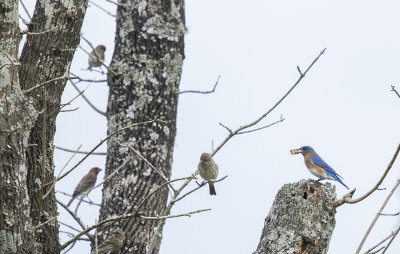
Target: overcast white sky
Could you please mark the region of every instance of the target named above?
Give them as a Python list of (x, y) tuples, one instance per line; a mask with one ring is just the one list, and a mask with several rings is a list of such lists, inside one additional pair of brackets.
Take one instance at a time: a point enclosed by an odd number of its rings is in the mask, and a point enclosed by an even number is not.
[[(390, 89), (390, 85), (397, 85), (400, 92), (400, 1), (320, 1), (221, 1), (204, 0), (200, 1), (186, 1), (186, 21), (185, 58), (181, 86), (181, 90), (193, 89), (207, 90), (213, 87), (218, 75), (222, 75), (216, 93), (209, 95), (184, 94), (179, 99), (177, 134), (174, 154), (173, 177), (187, 176), (196, 169), (201, 152), (210, 151), (213, 140), (216, 147), (229, 133), (218, 124), (222, 123), (234, 129), (257, 118), (279, 100), (298, 77), (297, 64), (303, 71), (323, 48), (328, 49), (308, 75), (280, 106), (264, 120), (263, 124), (274, 123), (282, 114), (286, 121), (265, 130), (233, 138), (214, 158), (220, 169), (220, 175), (230, 175), (226, 180), (216, 185), (217, 196), (208, 196), (208, 189), (204, 188), (177, 204), (173, 214), (211, 207), (212, 211), (186, 218), (171, 219), (166, 223), (160, 253), (231, 253), (236, 254), (251, 253), (257, 248), (264, 222), (278, 190), (285, 184), (313, 177), (305, 167), (301, 155), (291, 156), (288, 150), (310, 144), (327, 163), (345, 178), (344, 182), (351, 188), (357, 188), (356, 197), (368, 191), (383, 173), (400, 140), (400, 100)], [(375, 193), (365, 201), (354, 205), (343, 205), (337, 209), (336, 224), (328, 253), (354, 253), (369, 225), (388, 193), (400, 176), (398, 160), (382, 186), (389, 189)], [(106, 119), (92, 110), (82, 99), (77, 99), (70, 108), (79, 107), (76, 112), (59, 114), (55, 145), (76, 149), (82, 143), (82, 150), (89, 150), (106, 136)], [(106, 44), (106, 65), (111, 62), (114, 42), (115, 20), (91, 4), (83, 28), (83, 35), (95, 44)], [(92, 156), (76, 170), (56, 185), (56, 189), (72, 193), (78, 181), (92, 166), (105, 167), (105, 156)], [(380, 217), (367, 242), (364, 251), (378, 242), (400, 225), (399, 217)], [(90, 85), (85, 94), (100, 108), (106, 111), (108, 87), (104, 82)], [(71, 70), (85, 78), (105, 79), (99, 73), (80, 70), (87, 67), (87, 55), (78, 49)], [(98, 207), (82, 205), (80, 212), (83, 221), (90, 226), (98, 217)], [(397, 190), (384, 213), (400, 212), (399, 192)], [(68, 153), (56, 151), (56, 173), (70, 157)], [(70, 253), (89, 253), (89, 242), (79, 242)], [(62, 98), (64, 103), (77, 94), (69, 83)], [(115, 7), (103, 0), (93, 1), (115, 14)], [(400, 239), (396, 239), (387, 254), (399, 253)], [(89, 195), (94, 201), (101, 202), (101, 190), (97, 189)], [(60, 206), (60, 221), (74, 223)], [(346, 193), (346, 188), (335, 183), (339, 197)], [(77, 155), (68, 168), (82, 157)], [(82, 40), (81, 45), (90, 51), (89, 46)], [(66, 234), (61, 234), (61, 242), (67, 240)], [(65, 203), (68, 197), (57, 195)], [(85, 88), (88, 84), (80, 83), (80, 88)], [(98, 181), (105, 176), (101, 171)], [(107, 151), (103, 145), (99, 150)]]

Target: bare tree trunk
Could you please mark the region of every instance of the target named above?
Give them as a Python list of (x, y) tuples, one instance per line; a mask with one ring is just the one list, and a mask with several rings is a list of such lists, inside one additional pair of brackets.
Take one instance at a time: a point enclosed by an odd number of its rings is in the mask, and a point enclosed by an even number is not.
[(259, 245), (257, 249), (253, 254), (320, 254), (327, 253), (331, 237), (335, 224), (335, 208), (331, 205), (336, 198), (335, 189), (328, 183), (322, 184), (312, 181), (307, 181), (303, 180), (299, 182), (291, 184), (285, 184), (279, 191), (267, 217), (266, 218)]
[[(55, 130), (55, 121), (60, 108), (61, 96), (66, 83), (66, 79), (60, 79), (40, 88), (27, 92), (23, 92), (43, 82), (62, 77), (68, 69), (75, 51), (79, 43), (81, 28), (88, 1), (72, 0), (67, 1), (55, 0), (42, 0), (37, 2), (34, 15), (31, 22), (28, 26), (29, 32), (34, 34), (28, 34), (19, 62), (21, 66), (3, 65), (10, 63), (10, 57), (16, 64), (19, 44), (21, 37), (18, 22), (18, 1), (8, 0), (0, 4), (0, 44), (2, 48), (0, 58), (0, 162), (0, 189), (2, 194), (0, 198), (0, 253), (59, 253), (58, 224), (55, 218), (58, 214), (54, 191), (46, 198), (42, 200), (43, 195), (48, 191), (54, 176), (53, 149), (53, 142)], [(39, 223), (50, 222), (39, 228), (35, 228)], [(43, 123), (43, 113), (46, 119)]]
[(20, 41), (19, 27), (18, 22), (18, 2), (14, 0), (7, 0), (4, 2), (0, 3), (0, 43), (1, 47), (0, 56), (0, 195), (0, 253), (23, 253), (27, 250), (34, 247), (33, 230), (29, 210), (29, 199), (27, 185), (27, 172), (25, 167), (26, 163), (25, 153), (27, 148), (30, 130), (32, 128), (38, 114), (21, 90), (19, 85), (17, 59), (18, 46)]
[[(164, 123), (157, 122), (150, 125), (142, 125), (123, 132), (108, 141), (107, 164), (105, 174), (106, 178), (128, 158), (133, 156), (133, 160), (124, 167), (109, 181), (104, 184), (102, 204), (100, 212), (100, 220), (116, 215), (132, 212), (137, 206), (140, 201), (158, 186), (166, 181), (126, 146), (130, 145), (144, 156), (168, 178), (170, 177), (174, 142), (175, 138), (178, 91), (184, 54), (184, 6), (183, 1), (171, 1), (124, 1), (122, 6), (118, 6), (117, 17), (116, 43), (113, 59), (108, 74), (108, 80), (110, 88), (107, 114), (108, 118), (108, 133), (110, 134), (122, 127), (156, 118), (164, 117), (168, 122)], [(100, 243), (116, 227), (122, 228), (126, 234), (125, 248), (120, 253), (145, 253), (149, 240), (153, 235), (157, 222), (134, 218), (105, 225), (100, 230)], [(168, 191), (165, 187), (143, 206), (143, 213), (150, 215), (164, 215)], [(158, 247), (153, 253), (158, 253)], [(120, 142), (123, 146), (119, 145), (116, 141)]]

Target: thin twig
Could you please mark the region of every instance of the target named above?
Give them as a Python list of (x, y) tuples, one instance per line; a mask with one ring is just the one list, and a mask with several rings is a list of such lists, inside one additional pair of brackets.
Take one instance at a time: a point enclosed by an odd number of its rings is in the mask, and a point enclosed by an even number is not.
[(92, 1), (90, 1), (90, 5), (91, 4), (95, 6), (107, 14), (113, 17), (116, 17), (116, 15), (109, 12), (105, 9), (98, 5)]
[(214, 85), (213, 89), (209, 91), (203, 91), (193, 90), (189, 90), (178, 92), (178, 94), (191, 93), (207, 94), (214, 93), (217, 86), (219, 82), (221, 75), (219, 75), (217, 80)]
[(338, 207), (343, 204), (346, 203), (353, 204), (361, 201), (366, 198), (370, 195), (376, 190), (377, 190), (380, 185), (383, 181), (388, 173), (392, 167), (400, 151), (400, 142), (393, 156), (384, 173), (375, 186), (369, 191), (362, 196), (356, 199), (352, 199), (352, 196), (354, 192), (350, 194), (347, 194), (340, 199), (335, 201), (333, 204), (334, 207)]
[(229, 134), (225, 139), (215, 150), (212, 154), (213, 157), (231, 138), (244, 130), (257, 124), (262, 120), (276, 108), (293, 90), (300, 82), (305, 76), (308, 72), (318, 60), (325, 52), (326, 48), (325, 49), (320, 52), (320, 53), (313, 61), (309, 66), (304, 73), (300, 74), (300, 76), (295, 83), (286, 93), (279, 101), (275, 103), (276, 104), (269, 109), (269, 110), (254, 121), (250, 123), (240, 127), (236, 130)]
[(279, 123), (284, 121), (285, 120), (281, 115), (280, 120), (277, 121), (272, 123), (265, 126), (250, 130), (241, 132), (236, 133), (239, 135), (242, 134), (245, 134), (261, 130), (272, 126)]
[(391, 91), (395, 92), (400, 99), (400, 95), (399, 92), (394, 88), (396, 87), (392, 85), (391, 88), (392, 88)]
[(395, 234), (393, 233), (395, 232), (391, 232), (391, 234), (381, 241), (374, 246), (372, 247), (368, 250), (367, 250), (365, 254), (368, 254), (380, 245), (386, 241)]
[(70, 82), (73, 86), (78, 92), (79, 93), (80, 93), (82, 98), (88, 103), (90, 107), (98, 113), (104, 116), (106, 116), (106, 113), (103, 111), (102, 111), (93, 105), (88, 98), (82, 93), (75, 83), (70, 80)]
[[(59, 146), (55, 146), (55, 148), (66, 152), (81, 154), (88, 154), (91, 152), (87, 151), (78, 151), (70, 149), (64, 148)], [(105, 152), (92, 152), (91, 155), (100, 155), (104, 156), (108, 154)]]
[(80, 232), (80, 230), (76, 229), (76, 228), (69, 225), (60, 221), (58, 221), (59, 224), (69, 228), (77, 232)]
[(61, 174), (62, 172), (69, 163), (78, 152), (82, 145), (80, 145), (76, 151), (74, 153), (64, 165), (60, 171), (56, 179), (53, 180), (53, 183), (46, 194), (42, 197), (43, 200), (50, 194), (54, 187), (57, 181), (57, 179)]
[(33, 35), (42, 35), (47, 33), (52, 32), (58, 29), (59, 27), (57, 26), (53, 28), (51, 28), (49, 29), (44, 31), (38, 32), (29, 32), (29, 30), (28, 29), (24, 30), (23, 29), (20, 33), (22, 34)]
[[(67, 206), (58, 200), (57, 199), (57, 203), (61, 205), (72, 217), (80, 226), (83, 230), (86, 230), (88, 228), (85, 225), (78, 216), (71, 211)], [(93, 235), (89, 233), (89, 231), (83, 233), (88, 236), (89, 240), (90, 238), (93, 243), (94, 239)], [(81, 234), (77, 239), (78, 238), (84, 234)], [(75, 235), (74, 239), (76, 237)]]
[(400, 215), (400, 212), (396, 212), (398, 213), (390, 214), (385, 214), (383, 213), (380, 215), (385, 216), (396, 216)]
[(47, 224), (56, 219), (57, 219), (57, 216), (54, 217), (45, 222), (39, 224), (34, 227), (35, 230)]
[(99, 147), (106, 141), (115, 135), (125, 130), (141, 125), (150, 124), (156, 122), (163, 122), (165, 121), (156, 118), (156, 119), (139, 123), (132, 124), (115, 131), (102, 140), (87, 154), (77, 163), (68, 171), (65, 174), (58, 178), (57, 182), (66, 176), (76, 168), (88, 157)]
[[(83, 200), (82, 202), (89, 204), (89, 205), (93, 205), (101, 207), (101, 205), (93, 202), (94, 201), (88, 200), (90, 201)], [(60, 193), (61, 194), (72, 198), (72, 195), (58, 190), (56, 190), (56, 193)]]
[(400, 226), (395, 232), (393, 236), (386, 246), (383, 252), (381, 253), (384, 254), (391, 244), (398, 234), (400, 230)]
[(191, 217), (192, 214), (200, 213), (201, 212), (209, 211), (212, 209), (202, 209), (198, 210), (186, 213), (173, 215), (161, 216), (157, 216), (151, 217), (153, 216), (148, 216), (140, 215), (140, 219), (141, 218), (149, 220), (155, 220), (166, 219), (180, 217)]
[[(190, 191), (186, 193), (180, 197), (174, 200), (174, 204), (175, 203), (179, 201), (187, 196), (192, 193), (205, 186), (207, 182), (205, 181), (202, 182), (202, 183), (195, 188)], [(229, 176), (227, 175), (215, 181), (212, 181), (215, 183), (220, 182), (227, 178)]]
[(32, 17), (28, 11), (23, 1), (22, 0), (18, 1), (20, 2), (25, 12), (31, 21)]
[(389, 194), (378, 212), (370, 225), (361, 242), (356, 252), (356, 254), (359, 254), (363, 245), (365, 242), (368, 236), (375, 224), (380, 215), (391, 197), (394, 192), (400, 184), (400, 179), (399, 179)]
[[(79, 233), (74, 237), (63, 244), (60, 248), (60, 250), (62, 250), (69, 246), (70, 244), (74, 242), (83, 235), (100, 226), (111, 222), (114, 221), (131, 218), (134, 217), (140, 217), (140, 210), (141, 208), (148, 199), (160, 190), (165, 186), (173, 182), (188, 179), (188, 177), (184, 177), (184, 178), (175, 179), (161, 185), (155, 190), (147, 195), (139, 204), (135, 211), (131, 213), (118, 216), (115, 216), (101, 221), (87, 228)], [(62, 204), (65, 209), (66, 206)], [(61, 204), (58, 200), (57, 203)], [(162, 219), (160, 220), (164, 220), (166, 219)]]
[(68, 80), (77, 79), (80, 77), (72, 77), (65, 73), (63, 76), (55, 78), (51, 80), (49, 80), (31, 88), (23, 91), (26, 93), (28, 93), (36, 89), (40, 88), (49, 84), (56, 81), (61, 80)]
[[(169, 180), (164, 174), (161, 170), (158, 169), (143, 156), (140, 152), (135, 149), (130, 145), (124, 145), (117, 140), (115, 139), (113, 140), (119, 145), (123, 147), (127, 147), (130, 149), (148, 165), (155, 171), (163, 178), (165, 182), (168, 182)], [(169, 185), (169, 186), (175, 193), (175, 189), (171, 186), (173, 185)]]

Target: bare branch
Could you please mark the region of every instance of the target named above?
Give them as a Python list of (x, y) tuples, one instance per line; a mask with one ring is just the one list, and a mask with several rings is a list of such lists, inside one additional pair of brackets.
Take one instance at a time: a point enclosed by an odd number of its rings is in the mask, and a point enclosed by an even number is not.
[(102, 111), (93, 105), (88, 98), (82, 93), (75, 83), (71, 80), (70, 81), (70, 82), (73, 86), (78, 92), (79, 93), (80, 93), (83, 99), (88, 103), (90, 107), (98, 113), (104, 116), (106, 116), (106, 113), (103, 111)]
[(58, 221), (58, 223), (75, 231), (80, 232), (80, 230), (76, 229), (76, 228), (69, 225), (60, 221)]
[(26, 93), (32, 92), (34, 90), (40, 88), (49, 84), (56, 81), (63, 80), (68, 80), (77, 79), (80, 77), (72, 77), (67, 74), (67, 71), (63, 76), (52, 79), (44, 82), (24, 91)]
[(18, 1), (20, 2), (26, 14), (29, 18), (30, 19), (32, 19), (32, 17), (28, 11), (23, 1), (22, 0)]
[[(80, 226), (83, 230), (86, 230), (88, 228), (85, 225), (78, 216), (74, 213), (64, 204), (58, 200), (57, 199), (57, 203), (61, 205), (72, 217)], [(93, 243), (94, 239), (93, 235), (89, 233), (89, 231), (83, 233), (88, 236), (88, 237)], [(84, 234), (81, 234), (77, 239), (78, 238)], [(75, 235), (74, 239), (76, 237)]]
[(217, 86), (219, 82), (221, 75), (219, 75), (217, 80), (214, 85), (213, 89), (209, 91), (204, 91), (190, 90), (182, 91), (177, 94), (192, 93), (207, 94), (214, 93)]
[(245, 134), (261, 130), (272, 126), (279, 123), (284, 121), (285, 120), (281, 115), (280, 120), (277, 121), (262, 127), (261, 127), (251, 130), (240, 132), (236, 133), (239, 135), (240, 134)]
[(91, 2), (89, 3), (95, 6), (107, 14), (113, 17), (116, 17), (116, 15), (111, 13), (112, 12), (110, 12), (98, 5), (92, 1), (88, 1)]
[(225, 139), (215, 150), (212, 154), (213, 157), (231, 138), (244, 130), (257, 124), (262, 120), (276, 108), (293, 90), (300, 82), (305, 76), (312, 67), (325, 52), (326, 48), (325, 49), (320, 52), (320, 53), (313, 61), (309, 66), (304, 73), (302, 73), (295, 83), (286, 93), (275, 105), (257, 119), (254, 121), (250, 123), (240, 127), (236, 130), (229, 134)]
[[(89, 154), (89, 152), (87, 151), (77, 151), (70, 149), (65, 148), (57, 146), (55, 146), (55, 148), (66, 152), (81, 154)], [(108, 154), (105, 152), (92, 152), (91, 155), (100, 155), (104, 156)]]
[(378, 212), (370, 225), (361, 242), (356, 252), (356, 254), (359, 254), (364, 243), (375, 224), (377, 220), (381, 214), (386, 205), (394, 192), (400, 184), (400, 179), (399, 179), (389, 194)]
[(186, 213), (174, 215), (161, 216), (157, 216), (153, 217), (149, 216), (140, 215), (140, 218), (151, 220), (155, 220), (166, 219), (180, 217), (191, 217), (192, 214), (200, 213), (201, 212), (209, 211), (212, 209), (202, 209), (198, 210)]
[(33, 35), (41, 35), (51, 32), (56, 31), (59, 27), (57, 26), (55, 27), (44, 31), (38, 32), (29, 32), (29, 30), (28, 29), (24, 30), (23, 29), (20, 33), (22, 34)]
[(82, 145), (80, 145), (76, 151), (74, 153), (64, 165), (62, 169), (60, 171), (56, 179), (53, 180), (53, 183), (46, 194), (42, 197), (43, 200), (50, 194), (54, 187), (57, 181), (57, 179), (61, 174), (62, 172), (68, 164), (72, 159), (78, 152)]
[(164, 120), (155, 118), (156, 119), (144, 122), (132, 124), (128, 126), (122, 128), (112, 133), (102, 140), (87, 154), (77, 163), (68, 171), (65, 174), (58, 178), (57, 182), (66, 176), (76, 168), (89, 156), (99, 147), (106, 141), (115, 135), (123, 131), (140, 125), (149, 124), (156, 122), (161, 122), (161, 123), (165, 122)]
[(393, 241), (394, 239), (398, 234), (400, 230), (400, 226), (395, 232), (391, 240), (390, 240), (382, 253), (383, 254), (385, 253)]
[[(93, 202), (94, 201), (88, 200), (90, 201), (87, 201), (83, 199), (82, 202), (86, 203), (90, 205), (94, 205), (100, 207), (101, 207), (101, 205)], [(62, 191), (56, 190), (56, 192), (69, 197), (72, 197), (72, 195)]]
[[(64, 249), (74, 242), (83, 235), (100, 226), (111, 222), (114, 221), (131, 218), (134, 217), (139, 217), (141, 216), (140, 211), (141, 208), (144, 204), (149, 198), (160, 190), (165, 186), (173, 182), (177, 181), (186, 180), (190, 178), (192, 180), (193, 176), (190, 177), (186, 177), (172, 180), (161, 185), (155, 190), (148, 194), (139, 204), (135, 211), (131, 213), (118, 216), (115, 216), (101, 221), (87, 228), (79, 233), (74, 237), (63, 244), (60, 248), (60, 251)], [(57, 202), (70, 211), (66, 206), (58, 201)], [(159, 219), (162, 220), (166, 220), (164, 219)]]
[[(372, 251), (380, 245), (386, 241), (390, 238), (396, 233), (392, 232), (391, 233), (391, 234), (381, 241), (374, 246), (372, 247), (368, 250), (367, 250), (365, 254), (370, 254), (371, 252)], [(380, 248), (379, 250), (381, 250)]]
[(351, 195), (350, 197), (347, 195), (342, 198), (343, 199), (337, 200), (333, 203), (334, 208), (335, 207), (337, 207), (345, 203), (353, 204), (361, 201), (366, 198), (370, 195), (376, 190), (377, 190), (380, 185), (383, 181), (388, 173), (392, 167), (400, 151), (400, 142), (399, 144), (392, 159), (388, 165), (384, 173), (380, 179), (377, 183), (372, 189), (362, 196), (356, 199), (351, 199)]
[[(197, 187), (186, 193), (180, 197), (174, 200), (174, 204), (175, 203), (179, 201), (192, 193), (205, 186), (207, 182), (205, 181), (202, 182), (202, 183), (197, 186)], [(225, 176), (215, 181), (212, 182), (216, 183), (222, 181), (228, 177), (228, 175)]]
[(391, 91), (395, 92), (400, 99), (400, 95), (399, 92), (394, 88), (396, 87), (392, 85), (391, 88), (392, 88)]
[(398, 213), (390, 214), (381, 213), (381, 216), (396, 216), (400, 215), (400, 212), (396, 212)]
[[(164, 180), (164, 181), (168, 182), (169, 180), (164, 174), (161, 170), (158, 169), (149, 162), (140, 152), (135, 149), (130, 145), (124, 145), (120, 143), (120, 142), (115, 139), (113, 140), (118, 144), (123, 147), (127, 147), (133, 151), (134, 153), (144, 161), (145, 161), (147, 165), (148, 165), (161, 176)], [(175, 193), (175, 189), (171, 186), (173, 185), (169, 185), (169, 186)]]
[(56, 217), (54, 217), (45, 222), (39, 224), (34, 227), (35, 230), (51, 222), (56, 219), (58, 218)]

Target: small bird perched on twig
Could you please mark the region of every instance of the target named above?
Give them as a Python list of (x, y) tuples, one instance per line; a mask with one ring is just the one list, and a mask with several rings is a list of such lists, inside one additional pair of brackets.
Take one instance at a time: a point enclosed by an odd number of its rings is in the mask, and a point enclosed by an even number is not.
[(101, 66), (104, 60), (105, 56), (106, 47), (103, 45), (98, 45), (89, 55), (88, 59), (88, 63), (89, 65), (87, 69), (91, 71), (92, 67), (97, 67)]
[[(125, 233), (119, 228), (118, 228), (113, 231), (109, 237), (100, 244), (97, 248), (97, 253), (100, 254), (108, 254), (112, 252), (112, 251), (116, 251), (120, 249), (122, 246), (125, 239)], [(96, 252), (95, 248), (92, 252), (92, 254), (96, 253)]]
[(203, 153), (200, 158), (200, 161), (198, 165), (198, 170), (202, 178), (207, 181), (209, 185), (210, 195), (216, 195), (215, 187), (214, 186), (214, 182), (218, 175), (218, 166), (214, 161), (209, 153)]
[(74, 191), (71, 199), (67, 205), (68, 207), (72, 203), (75, 198), (81, 195), (86, 195), (94, 186), (96, 182), (98, 173), (102, 170), (101, 169), (97, 167), (95, 167), (91, 169), (90, 170), (80, 181), (76, 187)]

